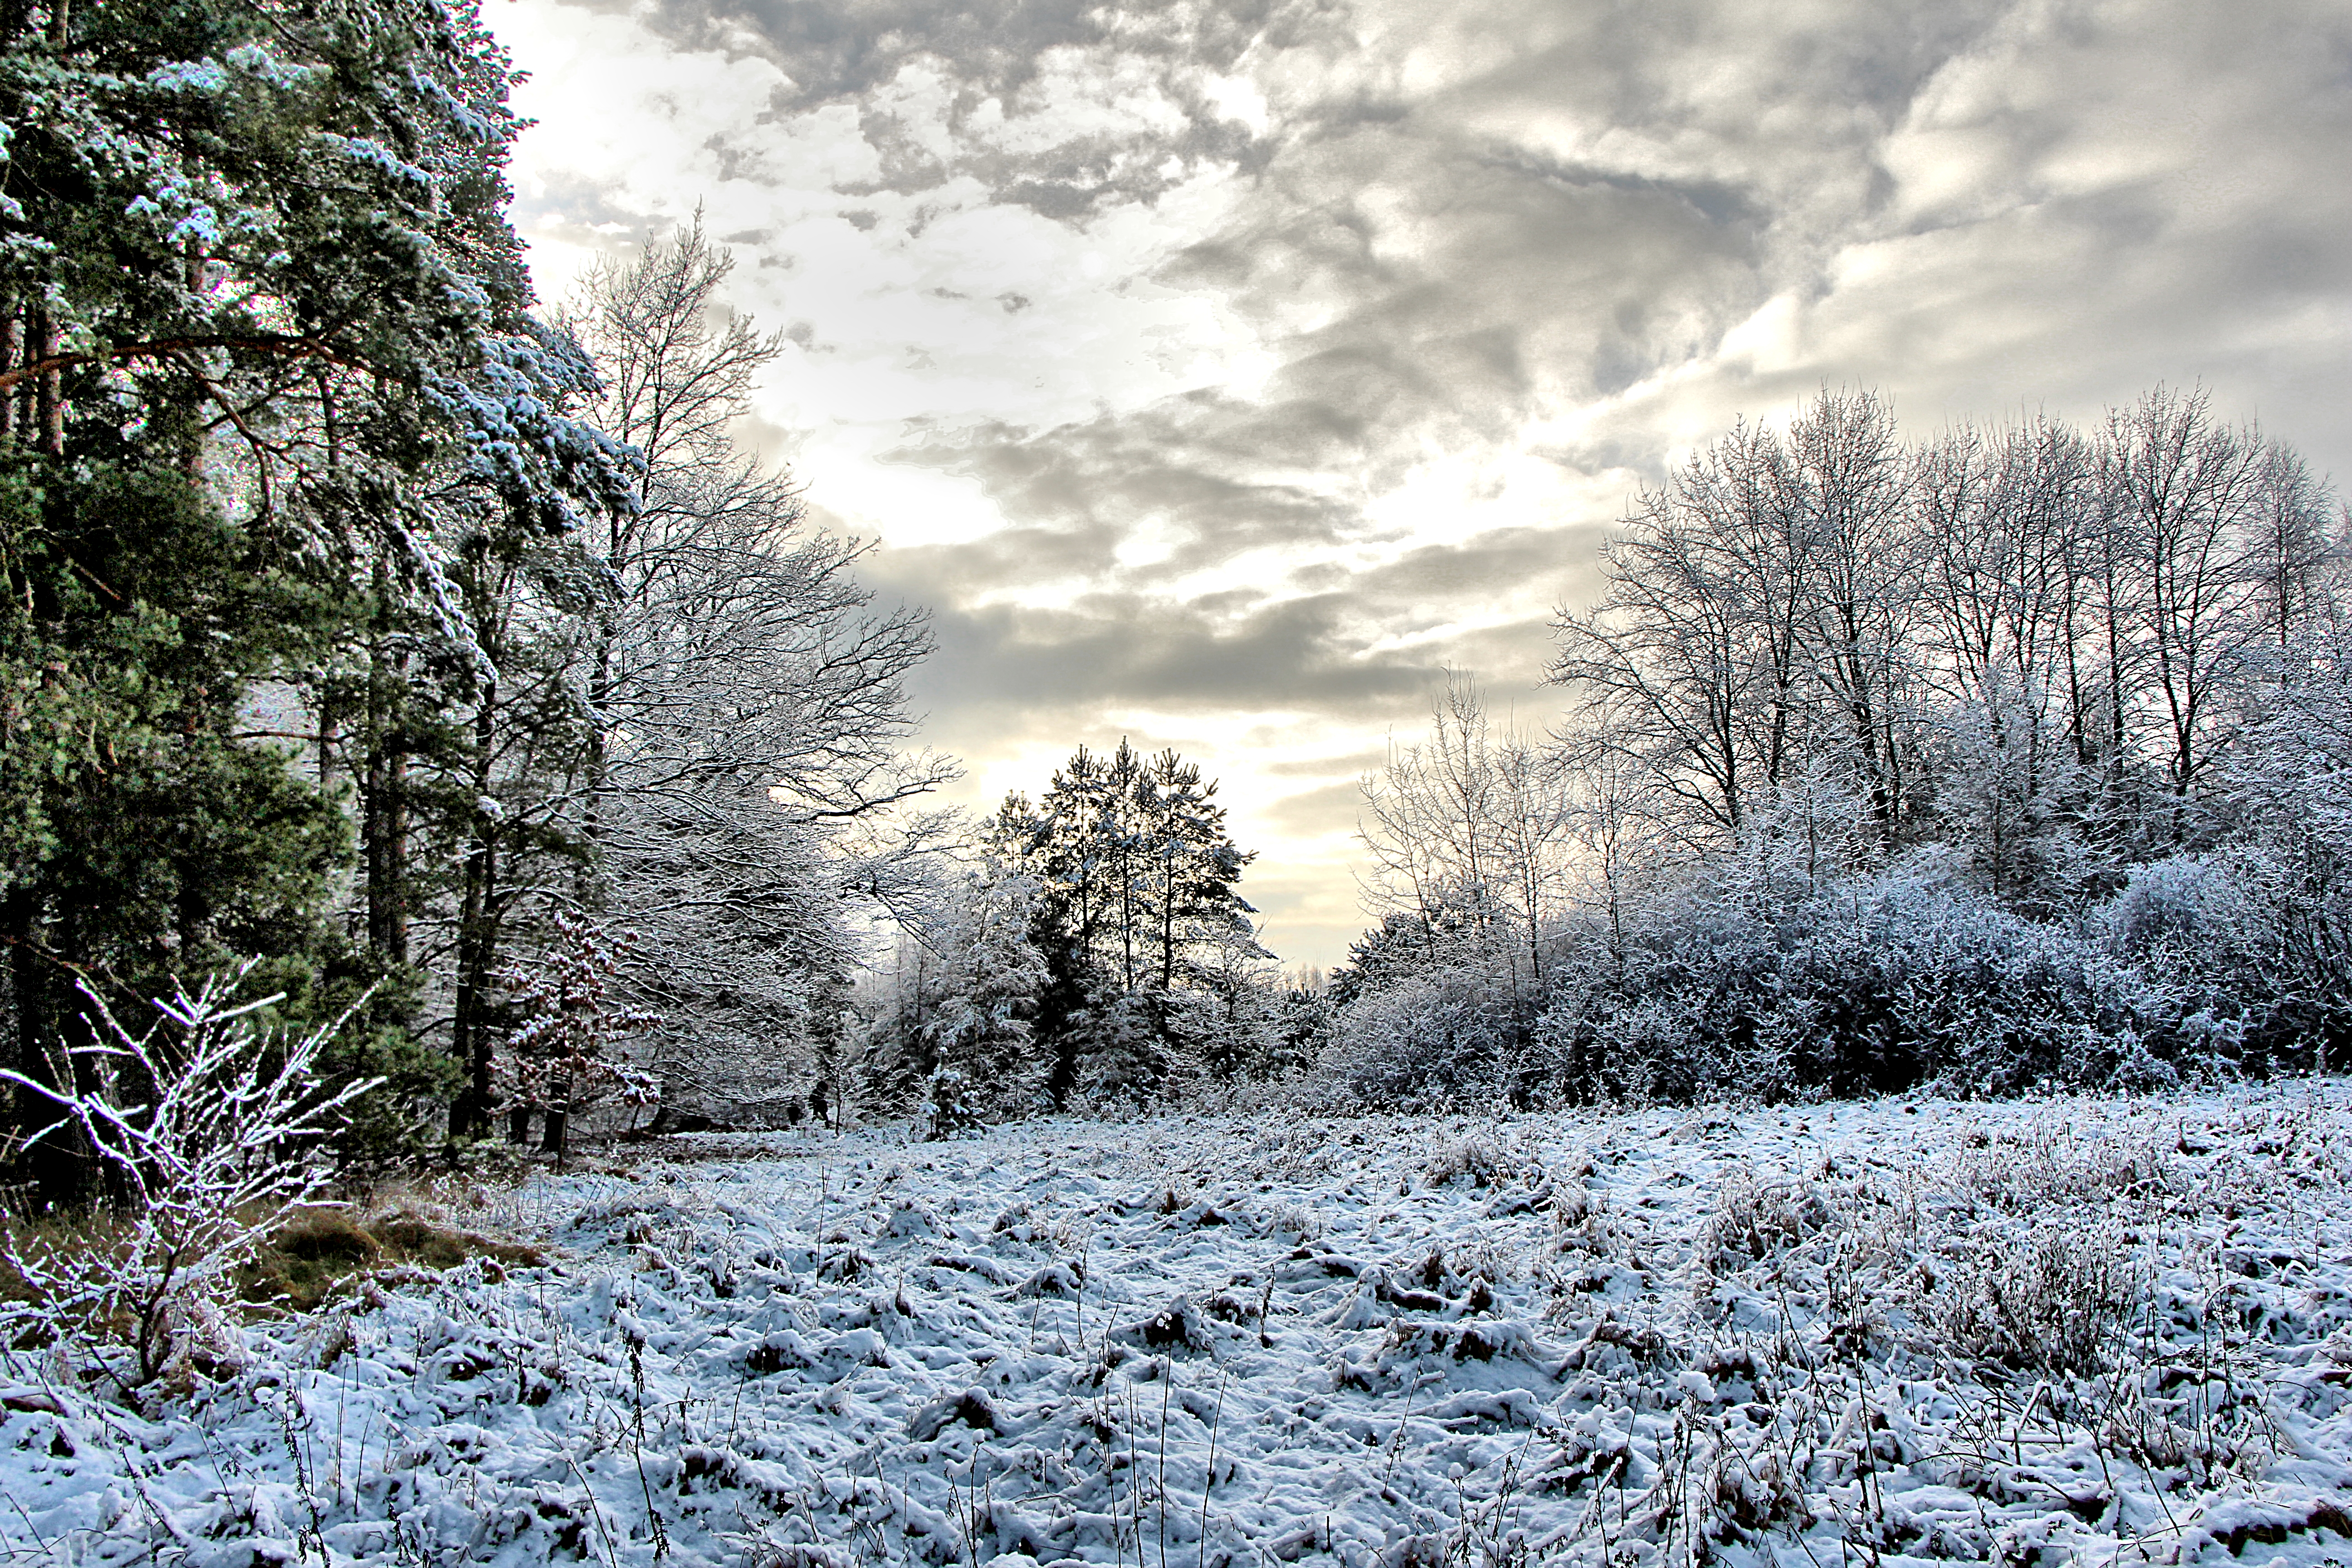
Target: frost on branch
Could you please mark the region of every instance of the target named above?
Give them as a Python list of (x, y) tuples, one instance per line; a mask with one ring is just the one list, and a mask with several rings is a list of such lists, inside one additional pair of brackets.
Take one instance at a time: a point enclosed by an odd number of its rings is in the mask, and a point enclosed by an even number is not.
[(252, 963), (153, 1003), (161, 1017), (133, 1035), (85, 984), (92, 1043), (66, 1049), (53, 1072), (63, 1090), (3, 1068), (0, 1077), (53, 1103), (62, 1114), (31, 1141), (67, 1131), (95, 1163), (106, 1209), (85, 1225), (10, 1223), (1, 1260), (16, 1278), (23, 1296), (0, 1307), (0, 1331), (11, 1343), (50, 1339), (84, 1345), (96, 1368), (126, 1389), (152, 1382), (194, 1346), (236, 1269), (293, 1208), (313, 1199), (331, 1173), (318, 1150), (348, 1107), (380, 1080), (357, 1081), (330, 1095), (318, 1088), (320, 1057), (351, 1014), (301, 1036), (257, 1026), (252, 1015), (283, 999), (282, 993), (233, 1005), (230, 999)]

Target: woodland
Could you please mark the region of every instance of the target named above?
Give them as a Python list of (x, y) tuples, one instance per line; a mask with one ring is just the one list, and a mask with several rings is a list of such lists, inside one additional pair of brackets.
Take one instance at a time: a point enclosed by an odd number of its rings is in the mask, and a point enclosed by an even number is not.
[[(1223, 889), (1232, 854), (1194, 861), (1160, 816), (1181, 795), (1122, 750), (1108, 765), (1082, 752), (1037, 805), (1008, 800), (922, 962), (898, 963), (879, 1037), (968, 1100), (982, 1085), (1001, 1115), (1039, 1100), (1233, 1103), (1236, 1084), (1277, 1079), (1302, 1107), (1423, 1110), (1685, 1102), (1726, 1093), (1774, 1104), (1929, 1089), (1974, 1099), (2053, 1089), (2142, 1090), (2328, 1068), (2352, 1020), (2352, 669), (2345, 508), (2291, 448), (2217, 416), (2205, 390), (2157, 387), (2086, 429), (2050, 416), (1907, 438), (1875, 394), (1825, 391), (1782, 425), (1741, 423), (1638, 498), (1604, 555), (1604, 592), (1554, 623), (1559, 718), (1539, 734), (1495, 721), (1474, 679), (1448, 671), (1424, 731), (1362, 781), (1360, 888), (1376, 921), (1330, 976), (1279, 975)], [(1168, 931), (1200, 933), (1172, 965)], [(933, 1097), (936, 1125), (971, 1117)]]
[(1633, 1104), (1732, 1093), (1769, 1104), (1929, 1089), (1969, 1097), (2325, 1071), (2352, 1019), (2352, 673), (2345, 509), (2323, 475), (2196, 387), (2158, 386), (2084, 426), (2053, 417), (1906, 434), (1874, 392), (1830, 389), (1784, 417), (1738, 424), (1633, 499), (1605, 553), (1603, 595), (1558, 615), (1548, 728), (1498, 724), (1469, 674), (1446, 672), (1427, 727), (1363, 781), (1361, 884), (1370, 927), (1331, 975), (1286, 970), (1263, 943), (1215, 783), (1179, 754), (1083, 743), (1041, 789), (974, 821), (934, 804), (956, 761), (922, 747), (906, 682), (931, 647), (922, 611), (880, 604), (857, 575), (863, 545), (812, 526), (794, 482), (735, 436), (779, 341), (727, 305), (731, 257), (692, 223), (539, 301), (506, 214), (511, 68), (471, 6), (425, 0), (6, 7), (0, 219), (0, 991), (12, 1179), (38, 1205), (121, 1194), (85, 1112), (142, 1102), (215, 1026), (278, 1060), (300, 1038), (323, 1151), (342, 1176), (486, 1167), (597, 1135), (899, 1121), (929, 1136), (1053, 1110), (1145, 1113), (1265, 1096), (1323, 1110)]

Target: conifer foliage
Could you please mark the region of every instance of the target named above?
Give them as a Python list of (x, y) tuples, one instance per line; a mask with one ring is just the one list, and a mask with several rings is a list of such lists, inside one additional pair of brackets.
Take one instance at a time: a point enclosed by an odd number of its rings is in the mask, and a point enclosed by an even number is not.
[(856, 885), (886, 896), (911, 879), (929, 839), (879, 831), (870, 820), (952, 773), (942, 759), (904, 756), (903, 674), (929, 646), (919, 615), (866, 615), (850, 547), (803, 530), (790, 484), (736, 456), (724, 436), (767, 349), (743, 327), (705, 333), (726, 264), (694, 234), (611, 277), (572, 326), (539, 314), (506, 208), (509, 65), (468, 0), (0, 0), (0, 1058), (19, 1075), (14, 1156), (50, 1198), (87, 1196), (102, 1173), (88, 1141), (39, 1111), (93, 1032), (86, 987), (122, 1017), (243, 963), (283, 1024), (315, 1023), (371, 998), (319, 1058), (329, 1085), (383, 1079), (343, 1134), (345, 1155), (391, 1162), (522, 1130), (540, 1112), (560, 1148), (564, 1112), (619, 1048), (543, 1050), (580, 1013), (514, 977), (562, 971), (619, 900), (639, 905), (656, 939), (600, 949), (611, 1017), (658, 1017), (662, 1039), (707, 1023), (734, 1048), (759, 1033), (796, 1062), (841, 1007)]
[(1214, 783), (1171, 748), (1147, 757), (1124, 741), (1108, 755), (1080, 747), (1036, 802), (1011, 794), (983, 828), (981, 865), (909, 933), (869, 1033), (876, 1086), (885, 1105), (929, 1104), (934, 1127), (1051, 1106), (1157, 1107), (1203, 1073), (1222, 1077), (1262, 1064), (1278, 1030), (1265, 953), (1237, 882), (1253, 856), (1232, 842)]
[(1017, 794), (1003, 802), (991, 828), (994, 842), (1036, 878), (1042, 891), (1034, 934), (1050, 973), (1042, 1032), (1053, 1046), (1048, 1088), (1057, 1104), (1079, 1090), (1099, 1099), (1148, 1101), (1192, 1066), (1187, 1005), (1216, 982), (1212, 956), (1232, 940), (1250, 944), (1250, 909), (1235, 887), (1252, 856), (1231, 842), (1214, 785), (1171, 748), (1145, 758), (1123, 740), (1108, 756), (1079, 748), (1034, 807)]
[[(533, 323), (497, 169), (515, 126), (503, 106), (504, 63), (468, 12), (426, 2), (67, 5), (0, 7), (0, 110), (7, 178), (0, 209), (0, 684), (5, 684), (0, 912), (13, 1056), (28, 1075), (46, 1071), (50, 1043), (82, 1027), (77, 981), (95, 981), (119, 1006), (251, 953), (282, 973), (297, 1012), (330, 1005), (319, 994), (404, 958), (395, 939), (354, 954), (324, 915), (330, 879), (352, 854), (331, 781), (355, 743), (374, 780), (411, 744), (388, 701), (357, 736), (285, 719), (266, 692), (328, 691), (376, 630), (425, 634), (452, 668), (484, 662), (456, 576), (462, 532), (539, 540), (631, 500), (629, 456), (561, 410), (593, 377), (582, 355)], [(53, 1142), (30, 1152), (50, 1191), (78, 1191), (85, 1164)], [(397, 838), (385, 801), (370, 794), (373, 838)], [(320, 756), (309, 778), (286, 764), (288, 741)]]

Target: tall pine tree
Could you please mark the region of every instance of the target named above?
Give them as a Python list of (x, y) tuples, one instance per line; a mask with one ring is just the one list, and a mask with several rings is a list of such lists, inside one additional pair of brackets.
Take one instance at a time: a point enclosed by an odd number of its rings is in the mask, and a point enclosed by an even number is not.
[[(577, 350), (531, 320), (518, 247), (502, 219), (506, 66), (467, 5), (420, 0), (141, 0), (46, 5), (0, 4), (0, 909), (8, 1055), (37, 1078), (79, 1026), (81, 985), (122, 1005), (238, 953), (261, 954), (294, 992), (406, 961), (408, 763), (436, 735), (446, 700), (496, 680), (467, 593), (471, 561), (568, 535), (590, 513), (633, 505), (630, 455), (563, 411), (593, 380)], [(367, 959), (343, 954), (327, 907), (331, 881), (355, 847), (339, 806), (352, 778), (363, 799)], [(24, 1153), (51, 1197), (82, 1190), (76, 1152), (51, 1138)]]

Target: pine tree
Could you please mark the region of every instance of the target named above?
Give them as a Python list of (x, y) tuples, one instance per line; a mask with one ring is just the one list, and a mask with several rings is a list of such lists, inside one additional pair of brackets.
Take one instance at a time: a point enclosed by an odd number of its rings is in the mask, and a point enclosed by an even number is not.
[[(518, 245), (502, 219), (506, 64), (467, 5), (427, 0), (134, 0), (72, 6), (0, 5), (0, 918), (14, 1056), (29, 1073), (43, 1070), (48, 1042), (80, 1026), (69, 980), (89, 977), (122, 1003), (242, 952), (262, 956), (299, 1012), (404, 959), (413, 801), (401, 775), (446, 698), (489, 668), (457, 578), (467, 529), (556, 540), (598, 511), (633, 505), (629, 455), (563, 411), (593, 380), (577, 350), (531, 320)], [(353, 848), (338, 807), (352, 776), (363, 783), (368, 956), (349, 954), (326, 917), (331, 879)], [(43, 1143), (31, 1163), (53, 1197), (79, 1190), (72, 1151)]]
[(1053, 1056), (1048, 1087), (1057, 1105), (1081, 1090), (1145, 1100), (1184, 1068), (1189, 1054), (1184, 994), (1211, 988), (1230, 965), (1234, 942), (1256, 952), (1249, 906), (1236, 889), (1243, 869), (1254, 857), (1233, 844), (1213, 784), (1171, 749), (1147, 759), (1124, 740), (1108, 757), (1079, 748), (1034, 807), (1021, 795), (1008, 796), (990, 826), (991, 845), (1034, 876), (1042, 889), (1031, 937), (1044, 955), (1048, 977), (1041, 996), (1039, 1030)]

